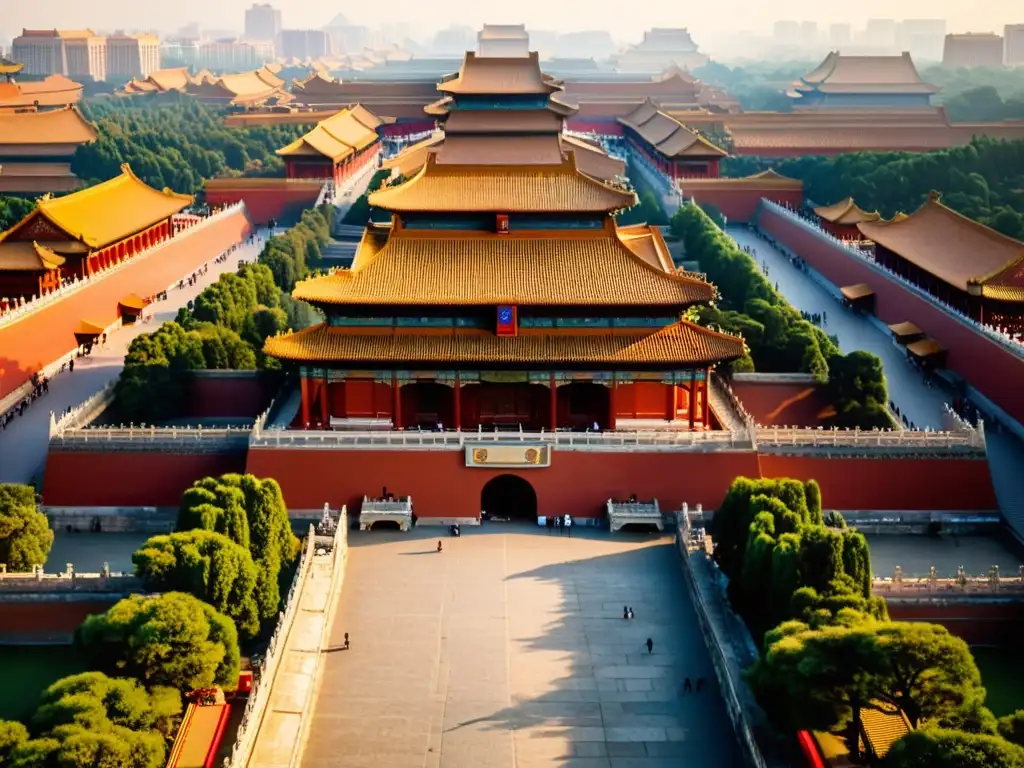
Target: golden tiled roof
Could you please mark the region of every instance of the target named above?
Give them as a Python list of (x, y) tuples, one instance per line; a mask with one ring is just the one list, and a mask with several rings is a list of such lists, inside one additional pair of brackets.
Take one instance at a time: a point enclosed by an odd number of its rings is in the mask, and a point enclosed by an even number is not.
[(59, 198), (44, 198), (39, 201), (36, 208), (29, 216), (6, 233), (0, 235), (0, 241), (35, 216), (41, 215), (67, 234), (94, 249), (102, 248), (135, 234), (181, 211), (192, 203), (192, 196), (175, 193), (167, 189), (162, 191), (151, 188), (134, 175), (126, 163), (120, 176)]
[(460, 95), (486, 95), (499, 94), (512, 95), (551, 94), (561, 88), (544, 77), (541, 71), (537, 52), (532, 52), (526, 57), (482, 57), (470, 50), (465, 56), (457, 76), (437, 84), (437, 91)]
[(73, 105), (61, 109), (27, 112), (16, 112), (0, 111), (0, 145), (26, 144), (30, 145), (53, 144), (81, 144), (90, 142), (96, 139), (97, 134), (95, 129)]
[(617, 234), (620, 240), (632, 253), (651, 265), (668, 272), (674, 271), (674, 265), (666, 243), (659, 228), (646, 225), (631, 225), (617, 228)]
[(864, 236), (948, 284), (965, 291), (975, 292), (994, 299), (1009, 301), (1024, 301), (1024, 243), (1001, 234), (943, 205), (936, 197), (931, 197), (918, 211), (900, 221), (864, 223), (857, 226)]
[(562, 130), (563, 117), (555, 112), (547, 109), (532, 109), (530, 110), (461, 110), (450, 113), (444, 121), (444, 130), (446, 134), (467, 133), (497, 133), (506, 135), (521, 133), (558, 133)]
[(500, 337), (485, 331), (454, 334), (397, 334), (390, 331), (359, 333), (322, 324), (288, 335), (268, 338), (263, 351), (280, 359), (303, 362), (363, 363), (392, 362), (435, 364), (461, 363), (556, 364), (652, 364), (682, 366), (706, 365), (739, 358), (745, 353), (742, 339), (713, 331), (681, 320), (660, 330), (645, 333), (569, 334), (522, 333), (513, 337)]
[(629, 207), (636, 202), (635, 194), (591, 178), (577, 171), (573, 160), (550, 166), (458, 166), (442, 165), (429, 153), (426, 164), (416, 176), (401, 184), (374, 192), (369, 197), (370, 205), (398, 213), (447, 211), (470, 212), (610, 212)]
[(65, 263), (65, 258), (55, 253), (45, 246), (35, 242), (19, 241), (0, 243), (0, 272), (9, 271), (39, 271), (50, 270), (60, 266)]
[(277, 151), (278, 156), (297, 156), (310, 155), (327, 157), (335, 162), (369, 146), (378, 140), (377, 128), (384, 122), (360, 105), (355, 105), (319, 122), (314, 128), (292, 143)]
[(922, 81), (909, 53), (898, 56), (845, 56), (837, 52), (830, 52), (823, 62), (794, 85), (796, 92), (817, 90), (823, 93), (911, 93), (926, 94), (938, 92), (939, 88)]
[(868, 212), (860, 208), (853, 199), (849, 197), (832, 205), (818, 207), (813, 210), (816, 215), (834, 224), (847, 225), (854, 225), (866, 222), (875, 222), (881, 219), (881, 215), (877, 212)]
[(156, 86), (163, 91), (168, 91), (173, 90), (184, 91), (187, 85), (193, 82), (187, 67), (181, 67), (154, 71), (150, 73), (147, 79), (148, 82)]
[(577, 168), (584, 173), (591, 177), (607, 181), (625, 176), (625, 162), (612, 157), (601, 148), (593, 145), (581, 139), (567, 135), (561, 135), (560, 140), (563, 152), (573, 152)]
[(648, 99), (627, 116), (618, 118), (618, 122), (632, 129), (664, 157), (720, 157), (728, 155), (726, 151), (718, 147), (659, 109)]
[(558, 135), (554, 134), (504, 136), (499, 134), (477, 135), (454, 134), (447, 137), (434, 153), (427, 153), (435, 158), (438, 166), (482, 166), (486, 167), (501, 166), (547, 166), (546, 171), (556, 169), (565, 163)]
[[(549, 145), (542, 141), (537, 145), (533, 140), (546, 138), (518, 136), (513, 139), (503, 137), (461, 136), (457, 139), (458, 146), (448, 145), (444, 153), (438, 152), (437, 163), (442, 164), (549, 164), (560, 162), (572, 151), (578, 169), (588, 176), (603, 181), (612, 181), (625, 174), (625, 163), (610, 156), (602, 149), (578, 138), (563, 134), (558, 136), (558, 158), (552, 157)], [(432, 136), (409, 146), (382, 163), (382, 168), (397, 170), (400, 176), (408, 178), (419, 172), (425, 164), (429, 149), (439, 149), (447, 142), (444, 131), (436, 131)]]
[(893, 744), (912, 730), (909, 721), (904, 713), (899, 708), (874, 701), (873, 705), (879, 709), (865, 707), (861, 709), (861, 726), (864, 738), (871, 752), (878, 758), (883, 758), (889, 751)]
[(292, 293), (295, 298), (321, 304), (354, 305), (479, 305), (500, 304), (568, 306), (685, 306), (712, 300), (714, 290), (708, 283), (657, 268), (630, 251), (615, 235), (605, 232), (556, 232), (526, 236), (473, 233), (405, 231), (393, 233), (386, 244), (370, 257), (358, 251), (354, 268), (300, 282)]

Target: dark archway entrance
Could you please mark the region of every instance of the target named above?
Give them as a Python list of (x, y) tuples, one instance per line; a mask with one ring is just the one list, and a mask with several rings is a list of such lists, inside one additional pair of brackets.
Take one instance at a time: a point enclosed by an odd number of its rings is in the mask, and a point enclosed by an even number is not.
[(496, 518), (512, 520), (527, 520), (535, 522), (537, 517), (537, 497), (532, 485), (526, 480), (516, 475), (506, 474), (493, 478), (485, 484), (481, 494), (481, 510), (489, 518)]

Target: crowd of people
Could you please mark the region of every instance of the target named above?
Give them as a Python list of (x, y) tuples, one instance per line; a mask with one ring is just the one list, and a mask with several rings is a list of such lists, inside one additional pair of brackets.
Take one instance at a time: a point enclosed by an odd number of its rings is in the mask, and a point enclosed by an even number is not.
[(23, 416), (30, 406), (38, 399), (49, 393), (49, 378), (36, 372), (32, 375), (31, 380), (32, 389), (25, 397), (25, 398), (5, 412), (0, 419), (0, 431), (5, 430), (10, 423), (17, 417)]
[[(16, 403), (0, 416), (0, 430), (5, 430), (16, 418), (24, 415), (30, 406), (49, 391), (49, 378), (40, 372), (35, 372), (31, 379), (31, 389), (22, 400)], [(80, 344), (75, 352), (60, 364), (59, 373), (74, 372), (76, 358), (90, 357), (96, 345), (105, 346), (108, 335), (103, 331), (94, 339)], [(213, 263), (224, 264), (231, 255), (244, 245), (258, 243), (261, 239), (260, 235), (253, 233), (247, 237), (244, 243), (235, 244), (213, 259)], [(191, 287), (197, 284), (200, 278), (208, 274), (209, 262), (193, 272), (190, 276), (179, 281), (178, 288), (183, 289), (187, 285)], [(140, 316), (140, 321), (147, 324), (152, 321), (154, 313), (143, 310)], [(167, 290), (156, 293), (151, 299), (151, 303), (167, 299)], [(70, 413), (71, 406), (60, 411), (60, 419)]]

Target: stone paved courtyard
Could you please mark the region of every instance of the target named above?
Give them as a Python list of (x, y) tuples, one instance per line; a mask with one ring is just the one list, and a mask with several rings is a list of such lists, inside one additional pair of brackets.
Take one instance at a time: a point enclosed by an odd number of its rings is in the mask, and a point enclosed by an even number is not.
[[(332, 629), (331, 646), (338, 646), (349, 631), (351, 650), (328, 650), (303, 762), (305, 766), (487, 768), (660, 768), (664, 766), (737, 766), (739, 755), (670, 539), (579, 531), (569, 540), (528, 527), (492, 525), (444, 540), (444, 553), (435, 552), (438, 532), (353, 534), (344, 593)], [(707, 679), (703, 692), (683, 693), (684, 677)], [(632, 605), (636, 619), (622, 620), (623, 604)], [(654, 640), (654, 653), (649, 655), (644, 641)]]

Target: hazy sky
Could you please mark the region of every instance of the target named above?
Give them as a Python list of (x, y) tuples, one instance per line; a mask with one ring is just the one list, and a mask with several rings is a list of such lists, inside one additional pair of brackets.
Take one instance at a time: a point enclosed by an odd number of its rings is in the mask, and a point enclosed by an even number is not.
[[(340, 11), (354, 23), (372, 26), (388, 22), (408, 22), (425, 31), (460, 23), (476, 27), (483, 23), (522, 23), (537, 29), (571, 30), (608, 28), (618, 40), (636, 39), (644, 29), (654, 26), (688, 26), (699, 45), (702, 34), (710, 38), (744, 30), (768, 31), (776, 19), (814, 20), (823, 25), (835, 22), (849, 22), (861, 27), (867, 18), (946, 18), (949, 31), (1001, 31), (1004, 23), (1024, 22), (1024, 4), (1013, 0), (860, 0), (851, 4), (818, 0), (712, 0), (705, 2), (683, 2), (679, 0), (557, 0), (518, 0), (508, 3), (461, 0), (382, 0), (341, 3), (330, 0), (278, 0), (272, 3), (283, 11), (285, 27), (320, 27)], [(244, 11), (253, 0), (0, 0), (0, 35), (12, 38), (24, 27), (49, 28), (55, 27), (148, 28), (169, 32), (195, 19), (212, 28), (242, 28)]]

